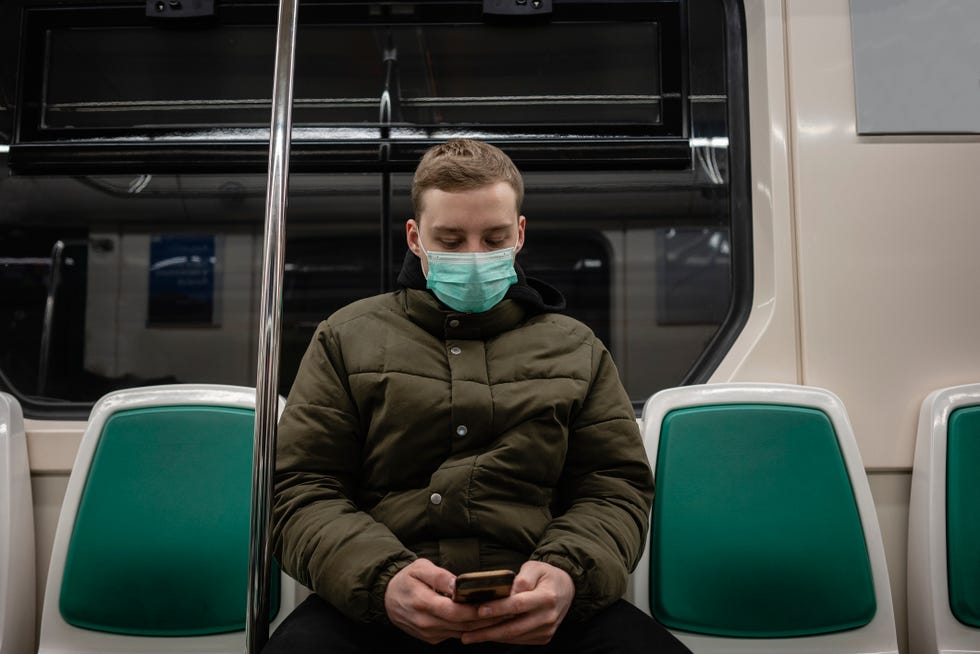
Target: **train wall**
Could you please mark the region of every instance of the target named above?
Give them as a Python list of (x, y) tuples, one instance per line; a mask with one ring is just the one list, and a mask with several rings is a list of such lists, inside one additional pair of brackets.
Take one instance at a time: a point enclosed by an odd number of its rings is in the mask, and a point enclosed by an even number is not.
[(848, 0), (747, 0), (755, 271), (755, 296), (752, 318), (712, 381), (779, 381), (825, 387), (839, 395), (847, 407), (869, 476), (884, 537), (901, 650), (907, 653), (906, 570), (909, 493), (916, 424), (920, 403), (932, 389), (980, 381), (980, 342), (974, 329), (980, 320), (975, 281), (979, 277), (980, 191), (975, 172), (980, 168), (980, 136), (861, 136), (857, 134), (849, 9)]

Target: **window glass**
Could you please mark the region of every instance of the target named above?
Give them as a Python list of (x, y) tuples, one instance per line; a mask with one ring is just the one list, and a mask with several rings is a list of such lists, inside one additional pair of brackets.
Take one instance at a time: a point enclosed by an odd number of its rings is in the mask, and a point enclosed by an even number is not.
[[(681, 11), (679, 3), (655, 2), (621, 20), (591, 18), (515, 27), (412, 18), (413, 3), (397, 21), (315, 21), (300, 27), (296, 90), (297, 139), (312, 141), (352, 129), (363, 142), (359, 161), (322, 154), (295, 168), (289, 182), (279, 391), (287, 393), (318, 321), (351, 301), (392, 289), (405, 252), (404, 223), (411, 215), (411, 169), (429, 143), (458, 135), (481, 135), (512, 155), (525, 172), (527, 237), (517, 261), (528, 274), (556, 286), (568, 300), (567, 312), (585, 323), (609, 346), (631, 398), (639, 404), (657, 390), (684, 382), (730, 320), (741, 246), (733, 236), (750, 216), (732, 214), (732, 179), (728, 87), (746, 82), (726, 78), (725, 23), (720, 1), (705, 0), (703, 12)], [(55, 23), (46, 26), (48, 63), (42, 120), (30, 139), (50, 131), (52, 153), (78, 129), (92, 149), (57, 155), (70, 173), (0, 175), (0, 388), (18, 395), (29, 415), (85, 415), (91, 402), (112, 389), (156, 383), (201, 382), (252, 385), (255, 379), (266, 175), (249, 169), (199, 172), (197, 156), (220, 141), (220, 133), (266, 124), (273, 52), (270, 25), (230, 24), (218, 30), (123, 28)], [(108, 151), (146, 126), (174, 131), (204, 128), (200, 150), (187, 149), (162, 172), (149, 166), (111, 175), (86, 168), (89, 154)], [(595, 157), (590, 145), (569, 149), (568, 141), (601, 131), (644, 134), (649, 148), (681, 148), (669, 165), (637, 153), (631, 142)], [(386, 81), (394, 99), (387, 141), (378, 102)], [(664, 15), (688, 21), (683, 29), (664, 30)], [(529, 138), (493, 138), (501, 128)], [(0, 163), (6, 171), (17, 142)], [(385, 158), (401, 146), (400, 161)]]
[(557, 123), (657, 125), (661, 122), (658, 29), (656, 22), (619, 25), (571, 24), (524, 28), (518, 30), (489, 26), (466, 30), (451, 26), (433, 26), (412, 31), (400, 30), (395, 36), (404, 121), (417, 124), (470, 123), (553, 125)]
[[(380, 97), (387, 88), (394, 103), (390, 122), (397, 124), (594, 125), (657, 126), (663, 123), (659, 23), (648, 20), (624, 24), (560, 23), (516, 29), (485, 24), (305, 26), (297, 42), (294, 121), (297, 126), (366, 126), (380, 123)], [(45, 75), (39, 88), (41, 109), (39, 131), (105, 129), (265, 127), (268, 123), (275, 42), (272, 26), (229, 25), (207, 30), (156, 29), (152, 27), (60, 27), (43, 30)], [(386, 83), (387, 67), (393, 68)]]

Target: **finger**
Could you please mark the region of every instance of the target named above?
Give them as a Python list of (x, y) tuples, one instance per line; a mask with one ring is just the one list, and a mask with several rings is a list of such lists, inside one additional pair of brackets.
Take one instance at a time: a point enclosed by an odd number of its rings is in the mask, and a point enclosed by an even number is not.
[(506, 598), (490, 601), (479, 606), (478, 614), (480, 618), (503, 617), (510, 617), (538, 610), (547, 606), (549, 595), (536, 590), (531, 590), (513, 594)]
[(414, 630), (419, 633), (431, 635), (460, 632), (459, 623), (445, 620), (423, 610), (418, 610), (407, 617), (405, 621)]
[(496, 617), (492, 618), (482, 619), (464, 623), (459, 623), (458, 626), (461, 631), (475, 631), (499, 624), (512, 618), (504, 617)]
[[(485, 617), (478, 614), (479, 605), (457, 603), (446, 597), (438, 595), (431, 598), (422, 609), (446, 623), (455, 625), (482, 620)], [(493, 616), (484, 616), (488, 619)]]
[(427, 559), (418, 559), (413, 564), (412, 576), (421, 581), (437, 592), (450, 596), (453, 594), (455, 585), (455, 576), (449, 571), (436, 565)]

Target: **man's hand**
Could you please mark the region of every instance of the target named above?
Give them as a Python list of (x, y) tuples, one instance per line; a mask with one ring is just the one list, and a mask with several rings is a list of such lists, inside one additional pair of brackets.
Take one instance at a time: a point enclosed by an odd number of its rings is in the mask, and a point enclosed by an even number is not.
[(419, 558), (392, 576), (387, 586), (384, 599), (385, 610), (392, 624), (416, 638), (431, 644), (435, 644), (450, 638), (460, 638), (463, 633), (493, 625), (502, 619), (493, 617), (481, 618), (478, 614), (478, 606), (453, 602), (450, 598), (454, 590), (455, 577), (451, 572), (434, 564), (429, 560)]
[(498, 624), (463, 633), (461, 639), (464, 644), (488, 641), (522, 645), (541, 645), (549, 643), (569, 609), (575, 593), (574, 581), (566, 572), (552, 565), (538, 561), (528, 561), (522, 567), (514, 582), (511, 596), (480, 605), (478, 612), (479, 618), (501, 620)]

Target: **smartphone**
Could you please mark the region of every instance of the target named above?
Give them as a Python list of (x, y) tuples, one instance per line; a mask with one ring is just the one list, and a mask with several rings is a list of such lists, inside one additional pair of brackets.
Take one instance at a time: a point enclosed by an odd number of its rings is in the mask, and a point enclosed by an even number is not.
[(452, 598), (455, 602), (466, 603), (480, 603), (509, 596), (515, 573), (509, 570), (491, 570), (486, 571), (460, 574), (456, 579), (455, 592)]

